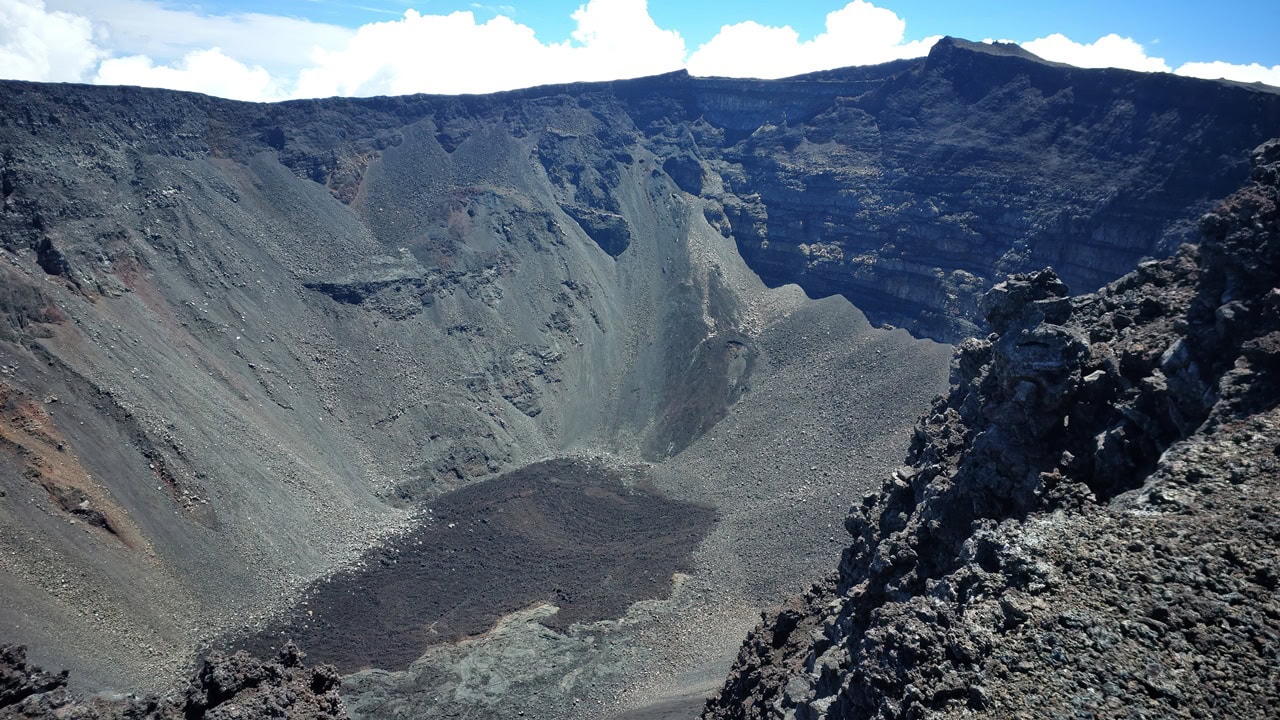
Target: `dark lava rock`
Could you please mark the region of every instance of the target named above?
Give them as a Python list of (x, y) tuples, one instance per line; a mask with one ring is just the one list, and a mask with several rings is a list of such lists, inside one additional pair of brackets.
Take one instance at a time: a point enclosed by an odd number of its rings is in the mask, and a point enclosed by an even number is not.
[(561, 208), (582, 227), (589, 237), (611, 256), (618, 257), (630, 246), (632, 235), (629, 224), (625, 217), (615, 212), (577, 205), (562, 204)]
[(288, 643), (273, 661), (263, 662), (242, 652), (228, 656), (215, 652), (205, 659), (183, 693), (162, 697), (110, 699), (73, 697), (66, 689), (67, 672), (51, 675), (27, 663), (23, 646), (0, 646), (0, 718), (70, 718), (80, 720), (219, 720), (265, 718), (289, 718), (295, 720), (339, 720), (348, 716), (339, 692), (340, 678), (333, 666), (323, 665), (308, 668), (302, 663), (305, 656), (293, 643)]
[[(697, 152), (719, 177), (702, 192), (726, 213), (741, 254), (769, 285), (797, 283), (812, 296), (843, 294), (877, 324), (884, 322), (952, 343), (983, 331), (976, 300), (1003, 276), (1050, 266), (1077, 292), (1092, 291), (1150, 257), (1164, 257), (1196, 237), (1195, 219), (1247, 178), (1246, 152), (1280, 131), (1280, 92), (1268, 87), (1186, 82), (1170, 74), (1069, 68), (1002, 46), (945, 38), (924, 59), (824, 73), (771, 83), (723, 85), (699, 78), (686, 120), (665, 135), (681, 137), (700, 116), (726, 130), (696, 134)], [(686, 161), (665, 169), (678, 184), (691, 168)], [(1221, 111), (1211, 123), (1203, 120), (1206, 107)], [(672, 158), (689, 152), (676, 146)]]
[(65, 671), (55, 675), (48, 674), (26, 662), (26, 648), (21, 646), (6, 645), (0, 648), (0, 708), (6, 708), (16, 704), (30, 696), (55, 691), (65, 686), (67, 675)]
[(684, 191), (694, 195), (700, 195), (703, 189), (704, 172), (701, 164), (693, 154), (685, 153), (667, 158), (663, 164), (663, 169), (676, 183)]
[(346, 718), (347, 714), (339, 693), (340, 677), (332, 665), (321, 665), (308, 669), (302, 662), (305, 656), (291, 641), (284, 646), (274, 662), (262, 662), (242, 652), (228, 656), (215, 654), (205, 661), (185, 692), (182, 711), (185, 718), (283, 717), (294, 718)]
[[(632, 446), (651, 461), (681, 452), (769, 373), (743, 332), (774, 313), (708, 273), (707, 230), (724, 234), (769, 284), (799, 282), (810, 295), (844, 294), (879, 323), (955, 341), (980, 330), (979, 298), (1003, 276), (1051, 267), (1075, 291), (1093, 289), (1190, 238), (1196, 217), (1248, 176), (1243, 154), (1280, 129), (1280, 95), (1268, 88), (1147, 73), (1060, 67), (1008, 49), (946, 39), (928, 57), (775, 81), (667, 76), (463, 97), (419, 96), (249, 104), (156, 89), (0, 82), (0, 393), (23, 400), (0, 418), (0, 507), (19, 572), (0, 577), (0, 617), (20, 641), (45, 644), (86, 688), (137, 687), (157, 680), (155, 646), (172, 668), (194, 648), (170, 643), (261, 623), (303, 583), (328, 575), (398, 522), (385, 504), (411, 503), (568, 450), (609, 453)], [(1184, 347), (1136, 345), (1123, 339), (1180, 308), (1178, 292), (1146, 293), (1090, 328), (1047, 275), (1028, 281), (1029, 315), (1016, 303), (992, 314), (1000, 339), (966, 345), (964, 367), (991, 376), (991, 418), (955, 420), (951, 442), (998, 459), (1000, 431), (1033, 449), (1065, 440), (1073, 457), (1047, 491), (1065, 501), (1084, 489), (1103, 502), (1203, 420), (1216, 341), (1188, 335)], [(593, 610), (667, 591), (669, 575), (635, 579), (645, 592), (593, 598), (578, 585), (544, 587), (536, 565), (521, 570), (519, 589), (448, 629), (448, 638), (473, 633), (519, 597)], [(1222, 280), (1233, 291), (1194, 317), (1197, 329), (1234, 342), (1250, 368), (1271, 367), (1277, 339), (1252, 333), (1247, 276)], [(1039, 475), (999, 480), (1000, 496), (973, 498), (982, 516), (1041, 503)], [(891, 383), (874, 367), (822, 370), (851, 384)], [(95, 610), (112, 619), (101, 633), (68, 630)], [(754, 438), (737, 440), (744, 461), (770, 452)], [(1088, 407), (1118, 396), (1125, 419)], [(939, 525), (939, 546), (965, 528)], [(1055, 468), (1018, 458), (1013, 470)], [(1265, 397), (1255, 373), (1240, 384)], [(965, 403), (989, 391), (977, 380)], [(904, 528), (915, 498), (902, 497)], [(488, 545), (457, 543), (464, 556)]]
[(401, 670), (420, 657), (428, 647), (486, 633), (506, 615), (539, 603), (552, 603), (560, 609), (546, 624), (563, 631), (571, 625), (622, 616), (632, 602), (669, 596), (673, 573), (690, 571), (688, 558), (716, 519), (712, 508), (672, 500), (648, 488), (646, 478), (631, 478), (600, 463), (561, 459), (536, 463), (500, 477), (456, 490), (432, 502), (421, 525), (389, 545), (371, 550), (357, 566), (316, 583), (288, 618), (239, 644), (255, 654), (268, 654), (286, 638), (295, 638), (346, 674), (370, 667)]
[(1280, 342), (1280, 141), (1271, 141), (1253, 152), (1254, 181), (1201, 219), (1203, 241), (1162, 262), (1149, 262), (1097, 293), (1066, 300), (1063, 284), (1051, 271), (1015, 275), (986, 295), (987, 320), (999, 333), (957, 348), (951, 390), (917, 426), (907, 465), (851, 512), (845, 524), (853, 537), (836, 575), (767, 617), (748, 638), (721, 693), (708, 702), (705, 718), (1132, 717), (1274, 717), (1280, 709), (1280, 603), (1275, 596), (1280, 530)]

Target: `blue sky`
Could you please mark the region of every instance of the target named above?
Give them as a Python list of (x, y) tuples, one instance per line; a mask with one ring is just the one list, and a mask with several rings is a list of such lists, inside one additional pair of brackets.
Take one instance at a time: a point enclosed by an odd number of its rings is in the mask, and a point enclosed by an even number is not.
[[(1191, 61), (1255, 62), (1268, 66), (1280, 64), (1280, 3), (1276, 0), (1236, 0), (1225, 2), (1102, 0), (1076, 0), (1072, 2), (1039, 2), (996, 0), (943, 1), (937, 0), (887, 0), (875, 4), (891, 10), (907, 21), (907, 40), (937, 35), (951, 35), (976, 40), (987, 38), (1030, 40), (1058, 32), (1077, 41), (1091, 41), (1110, 33), (1132, 38), (1175, 65)], [(281, 0), (265, 2), (242, 0), (209, 0), (197, 3), (171, 3), (204, 8), (212, 13), (261, 12), (308, 18), (350, 27), (400, 17), (407, 8), (437, 15), (469, 10), (482, 20), (501, 13), (533, 28), (543, 42), (564, 40), (575, 27), (570, 15), (582, 2), (500, 0), (496, 1), (430, 0), (423, 2), (392, 2), (381, 0)], [(660, 27), (678, 29), (692, 48), (708, 42), (723, 25), (752, 20), (765, 25), (789, 25), (806, 38), (823, 32), (825, 15), (846, 3), (816, 0), (712, 2), (692, 0), (648, 0), (649, 13)]]
[(334, 95), (485, 92), (546, 83), (633, 77), (684, 68), (697, 75), (777, 77), (833, 67), (924, 55), (940, 35), (1014, 41), (1047, 59), (1089, 67), (1115, 67), (1280, 85), (1280, 1), (1224, 0), (1217, 3), (1077, 0), (1071, 3), (914, 0), (817, 0), (710, 2), (695, 0), (426, 0), (413, 3), (377, 0), (0, 0), (0, 77), (170, 87), (241, 99), (268, 100)]

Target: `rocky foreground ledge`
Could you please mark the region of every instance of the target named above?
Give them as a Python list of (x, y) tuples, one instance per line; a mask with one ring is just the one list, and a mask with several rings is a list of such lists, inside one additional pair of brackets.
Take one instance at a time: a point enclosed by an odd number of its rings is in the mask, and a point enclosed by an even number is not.
[(907, 464), (850, 514), (845, 524), (854, 538), (835, 576), (766, 619), (748, 638), (722, 691), (708, 702), (704, 718), (1132, 717), (1277, 717), (1280, 712), (1280, 401), (1280, 140), (1254, 151), (1252, 183), (1200, 220), (1204, 240), (1165, 261), (1149, 262), (1097, 293), (1073, 298), (1051, 270), (1012, 277), (985, 297), (991, 336), (962, 343), (953, 362), (952, 389), (917, 426)]
[(289, 642), (274, 661), (263, 662), (242, 652), (229, 656), (215, 652), (206, 658), (183, 693), (167, 697), (75, 698), (66, 689), (67, 673), (50, 674), (28, 663), (24, 647), (11, 645), (0, 647), (0, 719), (33, 718), (59, 718), (70, 720), (222, 720), (260, 718), (289, 718), (293, 720), (339, 720), (349, 717), (339, 693), (340, 677), (330, 664), (307, 668), (303, 663), (305, 655)]

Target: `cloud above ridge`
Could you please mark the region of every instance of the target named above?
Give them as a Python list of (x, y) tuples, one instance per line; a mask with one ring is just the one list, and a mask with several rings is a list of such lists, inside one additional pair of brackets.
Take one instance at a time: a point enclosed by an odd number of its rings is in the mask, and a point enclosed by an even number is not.
[(1173, 69), (1163, 58), (1148, 55), (1143, 45), (1130, 38), (1109, 34), (1092, 43), (1078, 43), (1060, 34), (1057, 33), (1020, 44), (1023, 48), (1047, 60), (1088, 68), (1110, 67), (1149, 72), (1171, 72), (1178, 75), (1207, 79), (1225, 79), (1248, 83), (1257, 82), (1280, 87), (1280, 65), (1268, 68), (1259, 64), (1232, 64), (1221, 61), (1203, 62), (1187, 62)]
[(95, 43), (92, 25), (87, 18), (68, 12), (48, 11), (43, 0), (0, 0), (0, 67), (6, 78), (13, 79), (43, 81), (79, 81), (108, 53)]
[(500, 14), (481, 24), (469, 10), (443, 15), (423, 15), (411, 9), (397, 20), (369, 24), (359, 28), (343, 50), (317, 52), (315, 66), (302, 70), (296, 92), (299, 96), (398, 94), (418, 92), (445, 93), (482, 93), (550, 83), (628, 78), (677, 70), (684, 64), (685, 44), (678, 32), (660, 29), (649, 15), (646, 0), (591, 0), (572, 15), (577, 28), (565, 42), (545, 44), (537, 39), (533, 29)]
[[(644, 0), (588, 0), (571, 15), (576, 29), (562, 42), (541, 42), (531, 28), (512, 19), (512, 7), (472, 4), (491, 19), (480, 21), (472, 11), (428, 15), (411, 9), (394, 18), (351, 29), (301, 19), (254, 13), (213, 15), (169, 5), (161, 0), (0, 0), (0, 76), (18, 79), (140, 85), (196, 91), (229, 98), (268, 101), (302, 97), (415, 93), (479, 93), (553, 83), (635, 77), (685, 68), (694, 75), (775, 78), (843, 66), (869, 64), (925, 55), (937, 37), (907, 41), (905, 18), (865, 0), (855, 0), (828, 14), (823, 32), (806, 39), (789, 26), (776, 27), (749, 21), (724, 26), (709, 42), (689, 49), (679, 32), (656, 25)], [(1280, 85), (1280, 66), (1237, 65), (1216, 61), (1187, 63), (1175, 69), (1132, 39), (1110, 33), (1088, 43), (1053, 34), (1019, 44), (1045, 59), (1085, 67), (1113, 67)]]
[(1185, 63), (1176, 70), (1176, 74), (1206, 79), (1226, 79), (1250, 83), (1257, 82), (1273, 86), (1280, 87), (1280, 65), (1266, 67), (1257, 63), (1243, 64), (1233, 64), (1220, 61), (1211, 62), (1193, 62)]
[(801, 40), (798, 33), (788, 26), (772, 27), (749, 21), (722, 27), (718, 34), (688, 57), (687, 69), (694, 75), (746, 76), (764, 78), (778, 78), (839, 67), (880, 63), (896, 59), (924, 56), (939, 37), (904, 43), (906, 22), (891, 11), (861, 0), (855, 0), (844, 7), (828, 14), (824, 32), (807, 41)]
[(1047, 60), (1069, 64), (1084, 68), (1098, 68), (1111, 67), (1150, 72), (1171, 72), (1170, 68), (1162, 58), (1148, 56), (1143, 46), (1132, 39), (1109, 33), (1092, 43), (1076, 43), (1058, 32), (1049, 36), (1022, 43), (1023, 48)]
[(112, 58), (102, 62), (92, 82), (107, 85), (137, 85), (199, 92), (236, 100), (265, 101), (286, 99), (286, 94), (280, 89), (267, 70), (260, 66), (250, 67), (228, 56), (218, 47), (207, 50), (192, 51), (172, 65), (156, 65), (149, 57), (138, 55), (121, 58)]

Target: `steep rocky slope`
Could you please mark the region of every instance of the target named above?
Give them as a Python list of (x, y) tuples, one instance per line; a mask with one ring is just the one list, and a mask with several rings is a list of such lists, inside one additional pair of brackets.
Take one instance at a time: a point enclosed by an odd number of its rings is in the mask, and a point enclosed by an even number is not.
[(1280, 140), (1253, 152), (1253, 182), (1200, 220), (1203, 240), (1167, 260), (1148, 263), (1097, 293), (1071, 298), (1053, 270), (1013, 276), (985, 296), (991, 336), (961, 343), (953, 363), (952, 390), (919, 422), (906, 465), (851, 512), (845, 524), (855, 541), (844, 552), (838, 574), (769, 618), (750, 635), (723, 690), (707, 704), (706, 718), (1027, 717), (1272, 717), (1280, 708), (1280, 606), (1275, 598), (1280, 536), (1280, 215)]
[[(159, 90), (0, 83), (0, 582), (0, 632), (85, 689), (158, 689), (185, 676), (198, 651), (264, 639), (264, 650), (317, 615), (339, 634), (396, 615), (426, 588), (472, 578), (410, 633), (382, 627), (385, 647), (307, 649), (317, 661), (343, 663), (348, 707), (369, 717), (401, 712), (557, 717), (620, 712), (658, 700), (693, 709), (717, 684), (759, 608), (821, 576), (839, 551), (838, 528), (849, 500), (901, 459), (914, 418), (944, 386), (950, 348), (919, 337), (957, 339), (974, 328), (976, 297), (1004, 273), (1053, 261), (1080, 290), (1118, 275), (1141, 256), (1165, 254), (1206, 203), (1246, 176), (1241, 153), (1275, 132), (1280, 96), (1268, 89), (1154, 75), (1057, 67), (1003, 48), (946, 40), (928, 58), (769, 82), (671, 76), (479, 96), (336, 99), (259, 106)], [(622, 507), (651, 513), (679, 530), (677, 543), (635, 529), (634, 542), (597, 543), (590, 568), (560, 567), (577, 538), (599, 538)], [(423, 569), (411, 583), (388, 582), (387, 569), (402, 561)], [(529, 563), (515, 583), (486, 582), (504, 563)], [(517, 523), (506, 507), (541, 514), (553, 527)], [(547, 480), (521, 486), (521, 469), (554, 466)], [(525, 558), (494, 547), (500, 537), (538, 549)], [(489, 512), (461, 517), (464, 498)]]

